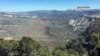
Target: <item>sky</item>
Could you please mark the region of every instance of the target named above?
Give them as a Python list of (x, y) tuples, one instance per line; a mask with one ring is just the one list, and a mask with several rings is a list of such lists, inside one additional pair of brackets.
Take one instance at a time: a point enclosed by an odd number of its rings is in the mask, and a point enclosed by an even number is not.
[(100, 0), (0, 0), (0, 11), (6, 12), (4, 11), (9, 12), (17, 12), (21, 11), (19, 12), (23, 11), (27, 11), (40, 10), (61, 10), (74, 9), (78, 6), (88, 6), (92, 9), (100, 9)]

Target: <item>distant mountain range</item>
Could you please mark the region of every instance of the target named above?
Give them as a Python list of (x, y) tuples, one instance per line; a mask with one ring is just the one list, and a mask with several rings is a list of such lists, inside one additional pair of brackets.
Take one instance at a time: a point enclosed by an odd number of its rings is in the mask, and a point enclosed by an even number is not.
[(19, 16), (24, 16), (37, 17), (40, 19), (67, 19), (80, 17), (86, 15), (100, 15), (100, 10), (96, 9), (93, 10), (81, 10), (83, 11), (77, 10), (68, 10), (64, 11), (50, 10), (39, 10), (35, 11), (21, 12), (0, 12), (0, 15), (4, 15), (7, 14), (10, 15), (8, 14), (15, 16), (19, 17), (17, 16), (21, 17)]

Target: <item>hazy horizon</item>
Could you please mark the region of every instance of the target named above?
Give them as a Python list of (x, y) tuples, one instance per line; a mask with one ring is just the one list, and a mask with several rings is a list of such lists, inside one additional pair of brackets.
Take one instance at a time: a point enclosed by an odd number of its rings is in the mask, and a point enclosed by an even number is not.
[(0, 12), (22, 12), (29, 11), (42, 10), (61, 10), (74, 9), (78, 6), (89, 6), (91, 10), (92, 9), (100, 9), (100, 7), (96, 5), (100, 5), (99, 1), (100, 3), (100, 0), (1, 0), (0, 3)]

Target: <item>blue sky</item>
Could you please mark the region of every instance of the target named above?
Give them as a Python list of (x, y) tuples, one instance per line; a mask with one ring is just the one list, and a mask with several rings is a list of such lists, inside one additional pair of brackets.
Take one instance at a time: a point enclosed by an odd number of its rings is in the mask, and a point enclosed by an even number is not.
[(19, 11), (27, 11), (40, 10), (62, 10), (73, 9), (77, 7), (78, 6), (90, 6), (92, 10), (93, 9), (100, 9), (100, 0), (0, 0), (0, 11), (16, 12)]

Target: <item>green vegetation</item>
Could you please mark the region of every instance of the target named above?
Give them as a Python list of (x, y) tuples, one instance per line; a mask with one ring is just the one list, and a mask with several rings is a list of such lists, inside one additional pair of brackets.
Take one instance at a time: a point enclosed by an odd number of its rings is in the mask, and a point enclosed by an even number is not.
[[(23, 37), (20, 41), (10, 40), (6, 40), (0, 39), (0, 55), (3, 56), (81, 56), (85, 55), (90, 56), (99, 56), (100, 49), (99, 51), (100, 47), (100, 38), (99, 40), (100, 36), (100, 33), (96, 34), (94, 34), (92, 38), (92, 34), (91, 36), (91, 40), (87, 41), (89, 42), (84, 41), (86, 42), (81, 41), (84, 39), (86, 40), (90, 38), (87, 37), (87, 38), (82, 37), (84, 38), (80, 38), (72, 40), (66, 43), (66, 48), (60, 48), (62, 47), (51, 49), (48, 47), (41, 46), (40, 44), (29, 37)], [(85, 36), (84, 34), (83, 36)], [(88, 34), (87, 36), (89, 36)]]
[(0, 56), (79, 56), (77, 51), (76, 53), (73, 49), (73, 51), (70, 50), (70, 51), (66, 49), (60, 48), (56, 48), (52, 50), (48, 47), (44, 47), (40, 45), (40, 44), (33, 40), (29, 37), (23, 37), (20, 41), (8, 40), (6, 40), (0, 39)]

